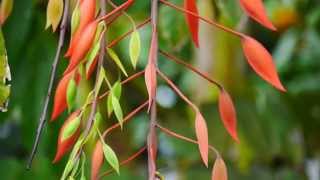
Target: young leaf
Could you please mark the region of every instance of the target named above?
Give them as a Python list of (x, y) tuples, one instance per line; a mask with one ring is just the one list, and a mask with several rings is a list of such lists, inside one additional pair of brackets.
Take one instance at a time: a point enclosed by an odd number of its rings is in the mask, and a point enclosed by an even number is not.
[(219, 109), (220, 115), (222, 119), (224, 125), (227, 130), (233, 139), (237, 142), (239, 142), (238, 136), (237, 133), (237, 121), (236, 112), (234, 106), (234, 105), (230, 96), (226, 91), (222, 89), (220, 92), (219, 97)]
[(123, 65), (122, 64), (120, 59), (116, 53), (111, 48), (107, 48), (107, 51), (111, 58), (117, 65), (120, 69), (125, 75), (126, 76), (128, 76)]
[(3, 0), (1, 1), (0, 14), (0, 24), (3, 25), (6, 20), (11, 13), (13, 8), (13, 0)]
[[(198, 37), (199, 29), (199, 19), (190, 14), (187, 13), (185, 14), (187, 23), (189, 28), (190, 34), (191, 32), (192, 39), (196, 47), (199, 47), (199, 41)], [(185, 10), (192, 12), (196, 14), (198, 14), (198, 8), (197, 10), (196, 0), (184, 0), (184, 6)]]
[(122, 129), (123, 121), (123, 114), (121, 106), (118, 99), (115, 95), (112, 95), (112, 104), (114, 111), (116, 117), (120, 124), (120, 125)]
[(208, 134), (206, 122), (202, 115), (198, 110), (196, 113), (195, 126), (196, 134), (198, 142), (199, 149), (201, 157), (206, 167), (208, 167), (208, 153), (209, 147), (208, 138)]
[(0, 111), (5, 112), (7, 111), (8, 101), (9, 103), (10, 89), (11, 87), (9, 82), (11, 81), (11, 77), (10, 68), (8, 63), (7, 50), (6, 52), (5, 42), (1, 28), (0, 26)]
[(120, 174), (119, 169), (119, 162), (115, 153), (111, 148), (111, 147), (107, 145), (107, 144), (103, 142), (102, 147), (103, 145), (103, 151), (105, 158), (107, 161), (115, 171), (119, 174)]
[(134, 68), (136, 68), (137, 63), (140, 55), (141, 47), (140, 36), (139, 32), (135, 29), (132, 34), (131, 37), (129, 45), (129, 51), (131, 62)]
[(276, 29), (273, 25), (271, 21), (268, 19), (266, 11), (263, 4), (262, 0), (255, 0), (254, 2), (251, 0), (239, 0), (241, 6), (248, 16), (249, 16), (262, 25), (267, 28), (275, 31)]
[(91, 163), (91, 180), (97, 180), (99, 175), (99, 172), (103, 164), (104, 156), (104, 154), (102, 144), (100, 140), (98, 140), (95, 146), (94, 150), (92, 154)]
[(54, 32), (57, 28), (59, 24), (63, 14), (63, 7), (64, 5), (63, 0), (49, 0), (47, 8), (47, 21), (46, 28), (50, 27), (51, 24)]
[(78, 27), (80, 22), (80, 9), (78, 4), (77, 4), (73, 11), (71, 19), (71, 35), (73, 35)]
[(76, 89), (77, 91), (76, 87), (77, 89), (76, 83), (74, 79), (71, 79), (69, 82), (67, 90), (67, 103), (69, 110), (72, 110), (73, 106), (74, 108), (76, 97)]
[(113, 86), (109, 95), (108, 94), (107, 103), (108, 116), (110, 116), (112, 114), (113, 110), (112, 100), (112, 96), (114, 96), (118, 99), (120, 100), (122, 88), (120, 81), (117, 81)]
[(67, 119), (64, 123), (59, 133), (58, 139), (57, 152), (53, 161), (53, 163), (55, 163), (59, 161), (65, 153), (69, 151), (78, 139), (80, 131), (80, 121), (78, 125), (78, 122), (75, 123), (75, 121), (79, 121), (77, 119), (77, 117), (80, 113), (79, 109), (78, 111), (73, 112)]
[(70, 61), (70, 62), (67, 68), (64, 73), (65, 74), (69, 73), (70, 72), (76, 68), (77, 66), (85, 56), (90, 49), (92, 44), (93, 44), (94, 39), (98, 23), (97, 21), (94, 21), (91, 23), (84, 29), (82, 34), (78, 41), (74, 46), (74, 47)]
[(277, 73), (276, 68), (273, 62), (272, 56), (270, 54), (259, 42), (252, 38), (248, 36), (244, 36), (243, 38), (242, 36), (242, 45), (244, 53), (250, 65), (258, 75), (268, 82), (276, 88), (281, 91), (285, 92), (286, 90), (281, 83)]
[(155, 99), (156, 93), (157, 78), (156, 73), (156, 69), (155, 64), (151, 62), (151, 63), (149, 62), (145, 70), (145, 81), (149, 97), (149, 104), (148, 111), (149, 111), (153, 100)]
[(228, 180), (227, 169), (225, 164), (222, 158), (220, 157), (218, 157), (215, 162), (214, 166), (213, 167), (212, 176), (211, 180)]

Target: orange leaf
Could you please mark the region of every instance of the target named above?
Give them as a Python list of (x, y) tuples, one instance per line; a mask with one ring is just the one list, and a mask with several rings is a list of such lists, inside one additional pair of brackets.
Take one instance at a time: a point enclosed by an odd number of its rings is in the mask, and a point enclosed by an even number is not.
[(275, 65), (274, 65), (272, 56), (270, 54), (259, 42), (252, 38), (247, 36), (243, 36), (242, 39), (242, 45), (244, 53), (250, 65), (258, 75), (268, 82), (276, 88), (281, 91), (286, 91), (286, 90), (281, 83), (277, 73)]
[[(192, 36), (192, 39), (196, 47), (199, 47), (199, 41), (198, 37), (199, 27), (199, 19), (196, 17), (190, 14), (187, 13), (185, 14), (187, 23)], [(185, 10), (192, 12), (198, 15), (198, 11), (197, 6), (195, 0), (185, 0), (184, 2), (184, 6)]]
[(225, 127), (229, 133), (236, 142), (240, 142), (239, 141), (237, 133), (237, 121), (236, 112), (234, 106), (234, 105), (230, 96), (226, 91), (222, 89), (219, 95), (219, 109), (222, 120)]
[(73, 70), (73, 69), (77, 67), (77, 66), (85, 56), (88, 51), (89, 51), (94, 40), (95, 34), (97, 28), (98, 22), (96, 21), (94, 21), (88, 25), (84, 30), (80, 37), (78, 42), (75, 44), (70, 61), (69, 65), (65, 71), (64, 74), (66, 74)]
[(222, 158), (220, 157), (218, 157), (215, 162), (212, 173), (212, 177), (211, 180), (226, 180), (228, 179), (227, 170), (226, 166)]
[[(53, 111), (51, 117), (51, 121), (54, 121), (67, 107), (67, 96), (66, 98), (67, 89), (69, 82), (73, 76), (74, 72), (70, 72), (69, 74), (64, 75), (57, 85), (57, 88), (55, 92), (54, 100)], [(77, 72), (76, 81), (79, 84), (80, 76)]]
[(205, 120), (199, 111), (196, 112), (195, 126), (196, 134), (198, 142), (199, 149), (201, 157), (206, 167), (208, 167), (208, 152), (209, 148), (208, 139), (208, 132), (206, 122)]
[(271, 30), (276, 30), (272, 23), (268, 18), (262, 0), (239, 0), (240, 2), (241, 7), (242, 7), (248, 16), (249, 16), (262, 25)]
[(91, 180), (97, 180), (98, 178), (99, 172), (103, 163), (104, 159), (103, 149), (102, 144), (100, 140), (98, 140), (96, 144), (92, 155), (91, 162)]
[(149, 54), (148, 63), (145, 69), (145, 81), (149, 97), (149, 104), (148, 111), (150, 110), (152, 102), (155, 98), (156, 94), (157, 78), (156, 69), (156, 64), (155, 64), (157, 60), (157, 48), (158, 50), (157, 43), (157, 39), (156, 32), (153, 32), (152, 35), (151, 45)]
[(70, 122), (71, 123), (74, 119), (75, 120), (78, 115), (80, 114), (80, 110), (73, 112), (67, 119), (60, 130), (58, 140), (57, 151), (54, 159), (53, 162), (54, 163), (58, 162), (63, 156), (66, 153), (70, 150), (76, 141), (80, 134), (80, 125), (79, 127), (74, 134), (67, 139), (63, 140), (63, 133), (66, 128)]
[(85, 27), (93, 21), (95, 17), (96, 7), (96, 0), (83, 0), (81, 1), (80, 2), (80, 22), (79, 26), (76, 31), (74, 35), (71, 39), (71, 41), (68, 49), (65, 55), (65, 57), (69, 57), (72, 55), (74, 47), (78, 42), (82, 34)]

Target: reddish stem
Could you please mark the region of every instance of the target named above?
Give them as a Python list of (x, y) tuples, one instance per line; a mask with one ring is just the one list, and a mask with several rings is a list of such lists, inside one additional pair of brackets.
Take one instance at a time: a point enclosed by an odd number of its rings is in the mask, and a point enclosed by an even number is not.
[(191, 15), (198, 18), (207, 23), (223, 30), (230, 33), (235, 35), (241, 38), (245, 36), (245, 35), (241, 33), (231, 29), (218, 23), (211, 20), (207, 18), (200, 16), (197, 14), (188, 10), (186, 10), (183, 8), (177, 6), (171, 3), (166, 0), (158, 0), (164, 4), (177, 10)]
[(189, 104), (194, 111), (198, 111), (198, 108), (187, 98), (175, 84), (164, 74), (158, 69), (157, 68), (157, 72), (163, 80), (165, 80), (170, 87), (184, 100), (187, 104)]
[(101, 17), (97, 19), (97, 21), (101, 21), (106, 20), (110, 18), (114, 15), (116, 15), (116, 13), (118, 13), (123, 10), (129, 7), (134, 1), (135, 0), (129, 0), (127, 1), (116, 8), (109, 13), (104, 16)]
[[(156, 128), (157, 127), (163, 132), (168, 135), (172, 137), (174, 137), (178, 139), (183, 140), (187, 142), (194, 143), (192, 144), (197, 144), (198, 146), (198, 141), (192, 139), (184, 136), (180, 134), (174, 132), (166, 128), (165, 128), (158, 124), (156, 124)], [(216, 148), (212, 147), (214, 146), (209, 145), (209, 149), (213, 151), (216, 155), (216, 156), (220, 157), (220, 155)]]
[[(139, 106), (127, 115), (123, 120), (123, 124), (129, 121), (134, 116), (144, 108), (148, 105), (148, 101), (145, 101), (144, 103)], [(105, 138), (109, 133), (118, 128), (121, 127), (120, 123), (117, 123), (113, 125), (104, 131), (102, 136)]]
[(211, 83), (215, 85), (221, 90), (223, 89), (223, 87), (220, 83), (215, 80), (211, 79), (208, 74), (205, 73), (200, 71), (196, 68), (182, 60), (173, 55), (161, 50), (159, 50), (160, 54), (161, 54), (166, 57), (168, 58), (166, 59), (176, 62), (178, 64), (182, 65), (189, 69), (195, 73), (199, 75)]
[[(135, 29), (131, 29), (131, 30), (127, 32), (119, 37), (110, 42), (107, 47), (110, 48), (117, 44), (117, 43), (125, 38), (131, 34)], [(150, 23), (151, 19), (152, 18), (149, 18), (145, 20), (141, 23), (136, 26), (136, 29), (139, 29), (143, 27), (147, 24)]]
[[(123, 166), (129, 163), (134, 160), (142, 154), (147, 148), (146, 146), (142, 148), (134, 154), (127, 159), (121, 162), (120, 163), (121, 166)], [(100, 179), (105, 176), (112, 174), (114, 172), (116, 172), (112, 169), (111, 169), (107, 171), (106, 171), (100, 175)]]

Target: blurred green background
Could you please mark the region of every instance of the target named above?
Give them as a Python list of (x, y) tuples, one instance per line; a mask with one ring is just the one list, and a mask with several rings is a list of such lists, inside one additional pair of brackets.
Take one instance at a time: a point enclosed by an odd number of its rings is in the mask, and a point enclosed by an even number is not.
[[(189, 71), (160, 56), (159, 67), (199, 106), (207, 121), (211, 143), (222, 153), (228, 167), (228, 172), (231, 180), (251, 179), (256, 180), (299, 180), (304, 179), (319, 180), (320, 166), (320, 43), (320, 2), (316, 0), (266, 0), (265, 4), (271, 19), (279, 31), (270, 32), (246, 17), (235, 0), (202, 0), (198, 2), (201, 15), (215, 19), (223, 24), (251, 35), (264, 44), (273, 55), (280, 77), (289, 91), (285, 94), (277, 91), (263, 81), (251, 70), (243, 56), (239, 40), (233, 36), (202, 23), (200, 33), (200, 49), (195, 49), (192, 43), (182, 14), (168, 7), (161, 5), (159, 19), (160, 48), (178, 56), (204, 71), (210, 72), (211, 77), (221, 82), (232, 96), (237, 109), (238, 119), (238, 129), (241, 143), (237, 144), (229, 137), (220, 120), (217, 110), (217, 89)], [(8, 113), (0, 113), (0, 179), (6, 180), (25, 179), (59, 179), (67, 158), (55, 165), (51, 163), (56, 150), (57, 133), (65, 116), (60, 118), (58, 122), (51, 123), (45, 127), (40, 147), (31, 171), (25, 171), (26, 161), (31, 149), (48, 82), (49, 74), (57, 43), (58, 33), (52, 34), (50, 30), (45, 30), (46, 6), (47, 1), (39, 0), (16, 0), (12, 14), (3, 27), (12, 75), (12, 91)], [(159, 150), (158, 169), (168, 180), (179, 179), (210, 179), (211, 169), (206, 169), (201, 163), (197, 147), (193, 145), (168, 137), (159, 131)], [(161, 81), (158, 88), (159, 120), (162, 125), (194, 139), (193, 119), (194, 115), (186, 105)], [(113, 134), (110, 141), (121, 161), (144, 145), (148, 124), (148, 115), (144, 112), (136, 116), (134, 120), (126, 125), (123, 132), (118, 131)], [(147, 97), (143, 78), (124, 86), (121, 103), (126, 113), (143, 101)], [(146, 179), (147, 170), (146, 163), (147, 156), (145, 154), (121, 169), (121, 176), (112, 175), (109, 179)], [(145, 0), (137, 0), (128, 12), (139, 23), (149, 16), (149, 2)], [(113, 23), (108, 33), (108, 39), (114, 39), (131, 28), (130, 20), (123, 17)], [(150, 27), (140, 29), (142, 40), (142, 55), (137, 69), (142, 69), (146, 62), (150, 37)], [(129, 72), (133, 73), (128, 56), (128, 37), (115, 48)], [(106, 67), (111, 76), (117, 77), (114, 65), (108, 61)], [(59, 78), (66, 65), (66, 61), (62, 59), (59, 68)], [(102, 129), (117, 121), (112, 117), (106, 121)], [(172, 0), (171, 2), (181, 5), (183, 0)], [(210, 157), (211, 167), (215, 157)], [(89, 87), (93, 84), (88, 82), (85, 86)], [(119, 4), (123, 1), (113, 1)]]

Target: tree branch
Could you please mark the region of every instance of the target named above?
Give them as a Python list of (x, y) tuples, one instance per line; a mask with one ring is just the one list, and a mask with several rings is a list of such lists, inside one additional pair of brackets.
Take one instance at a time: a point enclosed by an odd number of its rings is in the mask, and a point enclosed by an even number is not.
[(48, 108), (53, 88), (53, 86), (55, 79), (57, 68), (59, 61), (61, 53), (62, 48), (64, 43), (67, 22), (69, 10), (69, 0), (65, 0), (65, 4), (63, 18), (60, 27), (60, 32), (58, 45), (54, 60), (52, 64), (52, 65), (49, 84), (46, 98), (44, 104), (42, 112), (40, 117), (35, 139), (32, 151), (28, 160), (27, 167), (28, 170), (31, 169), (32, 163), (37, 151), (41, 136), (46, 120)]

